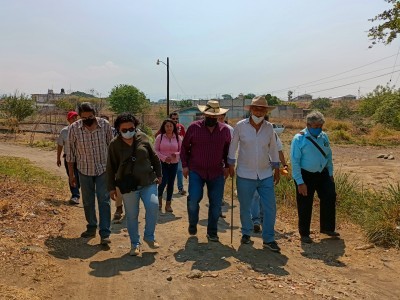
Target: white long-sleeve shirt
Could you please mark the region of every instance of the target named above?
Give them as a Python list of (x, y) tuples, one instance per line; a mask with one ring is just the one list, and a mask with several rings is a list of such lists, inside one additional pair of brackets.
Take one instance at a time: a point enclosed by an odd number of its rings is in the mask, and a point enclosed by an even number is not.
[(277, 168), (279, 167), (279, 154), (275, 134), (272, 125), (264, 120), (258, 132), (256, 130), (250, 123), (248, 118), (238, 122), (234, 130), (233, 138), (229, 148), (228, 159), (228, 164), (235, 164), (236, 160), (235, 158), (238, 147), (239, 149), (237, 164), (237, 175), (240, 177), (250, 179), (264, 179), (273, 176), (272, 167)]

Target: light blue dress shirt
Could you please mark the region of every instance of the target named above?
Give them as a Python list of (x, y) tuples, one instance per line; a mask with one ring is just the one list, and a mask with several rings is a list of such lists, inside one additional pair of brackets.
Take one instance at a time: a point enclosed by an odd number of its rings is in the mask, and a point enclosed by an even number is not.
[[(320, 172), (326, 167), (330, 176), (333, 176), (333, 172), (332, 153), (328, 137), (324, 131), (317, 137), (313, 137), (306, 128), (294, 136), (291, 145), (291, 154), (292, 176), (298, 185), (304, 183), (301, 173), (301, 169), (311, 172)], [(310, 136), (321, 148), (325, 152), (326, 156), (325, 158), (314, 144), (305, 137)]]

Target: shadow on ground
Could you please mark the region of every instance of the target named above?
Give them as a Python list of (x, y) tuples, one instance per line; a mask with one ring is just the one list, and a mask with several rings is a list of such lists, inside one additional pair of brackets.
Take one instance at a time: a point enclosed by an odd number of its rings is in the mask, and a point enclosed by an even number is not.
[(284, 255), (266, 250), (253, 248), (252, 245), (241, 245), (238, 250), (220, 243), (215, 242), (199, 243), (197, 237), (193, 236), (187, 240), (184, 248), (174, 254), (176, 261), (180, 262), (193, 261), (192, 270), (195, 269), (202, 271), (219, 271), (230, 267), (232, 263), (227, 259), (232, 257), (240, 261), (240, 262), (248, 264), (252, 269), (260, 273), (269, 274), (274, 274), (280, 276), (284, 276), (290, 274), (283, 268), (287, 264), (288, 258)]
[(140, 256), (134, 257), (126, 254), (121, 257), (117, 258), (113, 258), (107, 259), (103, 261), (93, 261), (88, 265), (93, 270), (88, 273), (91, 275), (97, 277), (110, 277), (114, 276), (119, 275), (123, 272), (127, 272), (147, 266), (151, 265), (155, 262), (155, 258), (156, 252), (145, 252)]
[(345, 243), (343, 239), (337, 238), (325, 238), (321, 239), (319, 243), (306, 244), (302, 243), (301, 248), (302, 246), (303, 251), (301, 255), (310, 259), (314, 259), (323, 261), (326, 265), (336, 267), (344, 267), (347, 265), (338, 259), (343, 256), (345, 252)]
[[(93, 256), (97, 253), (101, 251), (109, 250), (109, 247), (98, 244), (94, 245), (87, 244), (88, 239), (80, 238), (65, 238), (60, 236), (58, 237), (51, 237), (46, 240), (45, 244), (49, 250), (49, 254), (57, 258), (62, 259), (68, 259), (72, 258), (87, 259)], [(99, 239), (99, 237), (95, 237)]]

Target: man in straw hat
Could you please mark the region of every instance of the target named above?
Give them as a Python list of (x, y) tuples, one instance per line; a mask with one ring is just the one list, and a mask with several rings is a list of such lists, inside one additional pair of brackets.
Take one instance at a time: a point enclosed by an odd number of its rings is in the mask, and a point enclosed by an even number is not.
[(225, 124), (218, 122), (218, 116), (226, 113), (228, 109), (221, 108), (218, 101), (209, 100), (207, 105), (198, 105), (199, 110), (204, 114), (204, 119), (193, 122), (188, 128), (185, 136), (183, 140), (180, 156), (182, 161), (183, 170), (183, 174), (186, 179), (189, 175), (189, 194), (187, 200), (187, 205), (189, 222), (189, 226), (188, 230), (190, 235), (197, 235), (197, 225), (199, 218), (199, 204), (203, 196), (203, 188), (206, 183), (207, 189), (209, 201), (208, 223), (207, 230), (207, 237), (209, 241), (218, 242), (217, 225), (220, 213), (224, 187), (224, 180), (229, 174), (227, 159), (228, 152), (231, 139), (229, 129)]
[(263, 247), (279, 253), (280, 249), (275, 241), (274, 234), (274, 228), (276, 216), (276, 203), (274, 189), (274, 183), (277, 184), (280, 178), (279, 171), (279, 157), (277, 144), (272, 124), (264, 120), (265, 115), (275, 107), (268, 106), (265, 96), (258, 96), (252, 99), (251, 105), (245, 106), (250, 112), (250, 117), (238, 122), (235, 128), (231, 145), (229, 150), (228, 161), (230, 169), (230, 176), (234, 175), (234, 168), (236, 161), (236, 153), (239, 146), (239, 151), (237, 161), (237, 186), (238, 198), (240, 205), (240, 216), (242, 227), (242, 235), (241, 244), (248, 244), (251, 242), (250, 237), (253, 227), (251, 216), (251, 209), (253, 196), (256, 190), (259, 193), (264, 215), (262, 236), (263, 240)]

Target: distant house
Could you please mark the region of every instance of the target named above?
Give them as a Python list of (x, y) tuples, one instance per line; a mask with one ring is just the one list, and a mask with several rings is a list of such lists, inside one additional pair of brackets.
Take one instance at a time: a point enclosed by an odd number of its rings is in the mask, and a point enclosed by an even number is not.
[[(229, 109), (229, 110), (226, 115), (228, 119), (239, 119), (243, 118), (248, 114), (248, 110), (247, 110), (243, 107), (250, 104), (252, 99), (244, 99), (244, 97), (239, 97), (232, 99), (214, 99), (218, 101), (219, 101), (220, 107)], [(209, 100), (207, 99), (202, 99), (198, 100), (191, 100), (193, 106), (197, 108), (197, 105), (206, 105)]]
[(54, 93), (52, 89), (48, 89), (48, 93), (46, 94), (31, 94), (33, 100), (38, 104), (43, 104), (48, 103), (55, 100), (58, 100), (65, 97), (66, 95), (64, 89), (61, 89), (61, 90), (60, 94)]
[(306, 94), (302, 94), (304, 95), (300, 95), (292, 99), (291, 101), (295, 102), (298, 101), (312, 101), (312, 95)]
[(187, 128), (193, 121), (198, 120), (202, 118), (202, 114), (196, 105), (192, 107), (184, 108), (177, 111), (179, 114), (179, 123), (181, 123), (187, 130)]
[(351, 94), (343, 96), (338, 97), (334, 97), (330, 99), (333, 101), (337, 101), (348, 100), (355, 100), (358, 98), (354, 95), (349, 95)]
[(296, 108), (292, 106), (284, 105), (277, 105), (275, 109), (271, 111), (270, 116), (274, 118), (278, 118), (295, 119), (303, 119), (304, 115), (304, 110), (301, 108)]

